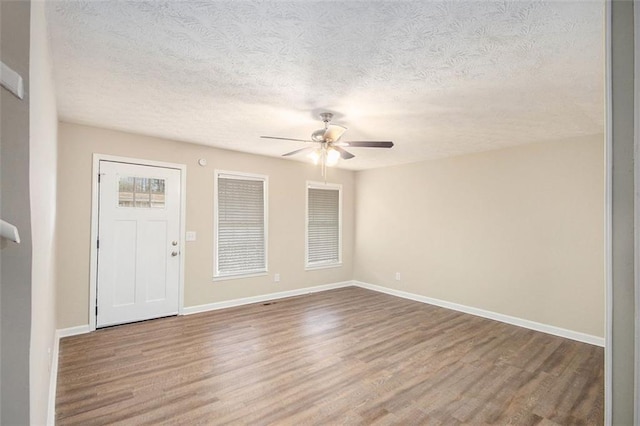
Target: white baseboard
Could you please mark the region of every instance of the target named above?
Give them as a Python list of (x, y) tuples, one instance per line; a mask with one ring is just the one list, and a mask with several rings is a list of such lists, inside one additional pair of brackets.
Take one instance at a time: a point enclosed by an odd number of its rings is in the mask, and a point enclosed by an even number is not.
[[(355, 286), (399, 297), (445, 308), (486, 318), (578, 341), (602, 347), (605, 347), (605, 339), (600, 337), (520, 318), (429, 297), (381, 286), (353, 280), (298, 289), (212, 303), (182, 308), (182, 314), (187, 315), (256, 303), (313, 293), (350, 286)], [(89, 325), (85, 325), (56, 330), (56, 345), (60, 338), (82, 334), (92, 331)]]
[(89, 326), (90, 325), (81, 325), (83, 326), (78, 326), (62, 329), (58, 329), (56, 332), (58, 339), (71, 336), (88, 333), (92, 331)]
[[(206, 304), (187, 307), (182, 307), (181, 315), (188, 315), (215, 310), (261, 302), (314, 293), (334, 289), (346, 287), (354, 285), (352, 281), (341, 282), (328, 284), (280, 292), (266, 294)], [(57, 342), (60, 338), (93, 332), (89, 325), (84, 325), (61, 329), (56, 330)]]
[(603, 347), (605, 346), (605, 340), (604, 338), (570, 330), (498, 313), (468, 306), (411, 293), (358, 281), (353, 281), (353, 285), (363, 288), (399, 297), (445, 308), (482, 317), (525, 328), (581, 342)]
[(215, 310), (274, 300), (319, 292), (334, 289), (352, 286), (354, 285), (352, 281), (345, 281), (336, 283), (315, 286), (292, 290), (261, 295), (243, 298), (188, 307), (184, 307), (182, 311), (183, 315), (188, 315)]
[(59, 347), (60, 335), (59, 330), (56, 330), (54, 336), (54, 342), (51, 357), (50, 375), (49, 394), (47, 412), (47, 426), (55, 426), (55, 406), (57, 386), (58, 361), (59, 357)]
[(47, 426), (55, 426), (55, 406), (57, 386), (57, 381), (59, 357), (60, 338), (89, 333), (91, 330), (88, 324), (83, 326), (79, 326), (56, 330), (54, 336), (54, 342), (52, 351), (49, 384), (49, 392), (47, 416)]

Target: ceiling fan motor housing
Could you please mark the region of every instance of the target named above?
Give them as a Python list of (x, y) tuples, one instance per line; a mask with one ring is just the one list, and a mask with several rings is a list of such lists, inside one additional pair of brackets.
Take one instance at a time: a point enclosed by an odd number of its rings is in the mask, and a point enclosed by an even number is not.
[(328, 112), (325, 112), (320, 114), (320, 115), (322, 119), (324, 123), (325, 121), (325, 125), (329, 123), (331, 120), (333, 116), (333, 114)]
[(328, 128), (329, 123), (333, 117), (333, 113), (326, 112), (320, 113), (320, 117), (321, 117), (325, 127), (322, 129), (317, 130), (312, 133), (311, 138), (313, 141), (320, 142), (325, 142), (325, 135)]
[(314, 131), (311, 136), (312, 140), (318, 142), (323, 142), (324, 140), (324, 135), (326, 131), (326, 129), (321, 129)]

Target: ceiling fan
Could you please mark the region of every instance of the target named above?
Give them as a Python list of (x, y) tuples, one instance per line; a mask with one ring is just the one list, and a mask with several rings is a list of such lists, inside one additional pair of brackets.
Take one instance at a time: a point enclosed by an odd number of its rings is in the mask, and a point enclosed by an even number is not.
[(312, 132), (310, 140), (268, 136), (260, 136), (260, 138), (294, 141), (319, 144), (316, 146), (312, 146), (299, 149), (283, 154), (283, 156), (289, 156), (305, 152), (309, 152), (309, 157), (312, 158), (315, 164), (321, 163), (322, 168), (322, 175), (326, 177), (326, 167), (335, 165), (340, 158), (346, 160), (356, 157), (342, 147), (346, 147), (391, 148), (395, 145), (390, 141), (340, 141), (342, 135), (346, 132), (347, 128), (343, 126), (335, 124), (330, 124), (333, 114), (328, 112), (323, 112), (320, 116), (324, 124), (324, 128)]

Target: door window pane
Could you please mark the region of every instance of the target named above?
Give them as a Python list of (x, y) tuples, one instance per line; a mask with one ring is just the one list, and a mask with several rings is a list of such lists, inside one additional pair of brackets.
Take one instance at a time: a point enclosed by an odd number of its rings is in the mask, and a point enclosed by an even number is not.
[(118, 202), (120, 207), (155, 208), (165, 208), (165, 179), (132, 177), (119, 177), (119, 198)]
[(119, 182), (119, 207), (134, 207), (134, 177), (120, 177)]
[(141, 178), (135, 177), (135, 190), (134, 195), (135, 207), (139, 207), (146, 208), (150, 207), (150, 202), (149, 183), (147, 178)]
[(150, 204), (152, 208), (164, 208), (165, 202), (165, 179), (150, 179)]

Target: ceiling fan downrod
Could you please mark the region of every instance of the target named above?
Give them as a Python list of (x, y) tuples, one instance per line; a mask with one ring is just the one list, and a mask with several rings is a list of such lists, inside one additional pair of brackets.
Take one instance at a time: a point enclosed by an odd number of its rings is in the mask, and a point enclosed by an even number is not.
[(324, 142), (325, 140), (325, 135), (328, 129), (328, 126), (334, 114), (330, 113), (321, 113), (320, 115), (324, 123), (324, 129), (319, 129), (313, 132), (311, 137), (313, 141), (320, 142)]

